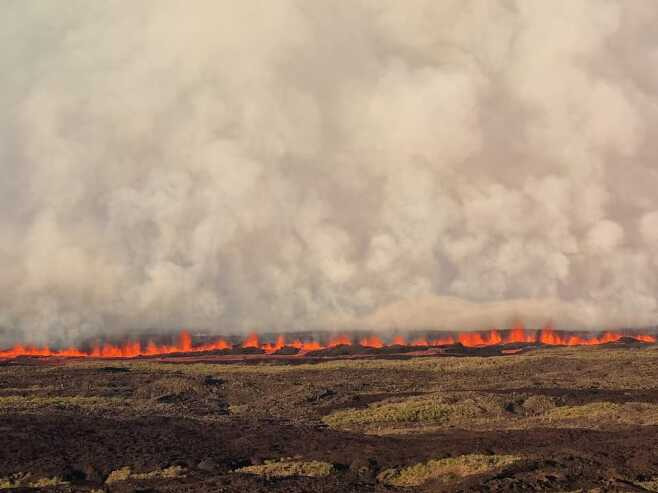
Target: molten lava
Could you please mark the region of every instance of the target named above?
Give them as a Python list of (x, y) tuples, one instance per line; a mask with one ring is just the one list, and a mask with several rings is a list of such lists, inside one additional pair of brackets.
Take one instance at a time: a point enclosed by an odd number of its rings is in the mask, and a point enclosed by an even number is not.
[(258, 348), (260, 347), (259, 340), (258, 336), (255, 334), (251, 334), (246, 338), (242, 344), (243, 349), (244, 348)]
[[(373, 348), (381, 348), (395, 346), (431, 347), (452, 345), (458, 343), (466, 347), (480, 347), (507, 344), (523, 343), (567, 346), (588, 345), (598, 345), (617, 341), (624, 337), (647, 343), (656, 343), (657, 339), (655, 335), (647, 334), (626, 334), (619, 332), (606, 332), (586, 335), (547, 328), (540, 330), (527, 330), (520, 325), (506, 331), (493, 330), (482, 332), (462, 332), (433, 338), (421, 337), (407, 341), (403, 336), (397, 335), (386, 342), (379, 336), (371, 335), (360, 338), (357, 343), (362, 347)], [(221, 338), (209, 343), (194, 344), (188, 331), (181, 331), (176, 342), (170, 345), (160, 344), (150, 341), (145, 346), (139, 341), (130, 341), (117, 345), (108, 342), (96, 344), (88, 350), (72, 347), (54, 350), (47, 347), (39, 347), (24, 345), (18, 345), (6, 350), (0, 350), (0, 358), (4, 359), (22, 356), (49, 356), (79, 358), (89, 357), (96, 358), (132, 358), (142, 356), (156, 356), (177, 353), (194, 353), (233, 349), (233, 343)], [(251, 334), (235, 347), (259, 349), (270, 355), (285, 347), (296, 348), (302, 353), (345, 345), (352, 345), (356, 342), (347, 335), (334, 336), (324, 343), (318, 340), (307, 340), (295, 339), (287, 342), (285, 335), (280, 335), (272, 342), (261, 343), (258, 335)]]
[(232, 344), (222, 338), (210, 343), (193, 346), (191, 335), (186, 331), (181, 331), (177, 342), (172, 345), (159, 345), (152, 341), (148, 342), (145, 347), (138, 341), (129, 341), (119, 345), (115, 345), (108, 342), (95, 345), (87, 351), (72, 347), (59, 350), (52, 350), (48, 347), (37, 347), (21, 345), (17, 345), (7, 350), (0, 350), (0, 358), (12, 358), (20, 356), (47, 356), (72, 357), (119, 358), (131, 358), (141, 356), (155, 356), (175, 353), (194, 352), (202, 352), (232, 348)]
[(361, 339), (359, 343), (361, 346), (366, 347), (377, 348), (381, 348), (385, 346), (384, 342), (378, 337), (376, 336), (369, 336)]

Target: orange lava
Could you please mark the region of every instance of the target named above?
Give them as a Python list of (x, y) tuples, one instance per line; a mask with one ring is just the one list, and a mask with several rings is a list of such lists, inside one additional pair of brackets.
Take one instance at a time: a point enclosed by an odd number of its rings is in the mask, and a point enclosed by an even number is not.
[(341, 345), (351, 345), (352, 341), (348, 336), (344, 335), (340, 335), (331, 339), (327, 345), (327, 347), (335, 347)]
[(359, 342), (359, 344), (364, 347), (378, 348), (382, 348), (385, 345), (383, 341), (377, 336), (369, 336), (362, 338)]
[(47, 356), (72, 357), (119, 358), (131, 358), (141, 356), (153, 356), (184, 352), (198, 352), (225, 349), (229, 349), (233, 346), (225, 339), (219, 339), (215, 342), (193, 346), (191, 335), (186, 331), (181, 331), (177, 342), (172, 345), (160, 345), (150, 340), (144, 347), (139, 341), (129, 341), (120, 345), (108, 343), (94, 345), (88, 352), (72, 347), (59, 350), (52, 350), (47, 346), (39, 348), (33, 346), (17, 345), (7, 350), (0, 350), (0, 358), (12, 358), (20, 356)]
[(406, 340), (403, 336), (395, 336), (392, 341), (391, 344), (392, 345), (405, 346), (407, 345)]
[(260, 347), (259, 340), (258, 336), (255, 334), (250, 334), (244, 341), (242, 344), (243, 349), (244, 348), (258, 348)]
[[(378, 348), (393, 346), (409, 346), (428, 347), (449, 345), (459, 343), (467, 347), (479, 347), (503, 344), (522, 343), (571, 346), (584, 345), (595, 345), (613, 342), (625, 336), (647, 343), (656, 343), (656, 336), (648, 334), (625, 334), (618, 332), (609, 331), (598, 334), (581, 334), (564, 331), (558, 331), (548, 327), (541, 330), (528, 330), (518, 325), (506, 331), (492, 330), (480, 332), (461, 332), (455, 335), (449, 334), (431, 339), (420, 337), (408, 341), (402, 336), (395, 336), (387, 342), (377, 335), (366, 336), (356, 341), (346, 335), (336, 335), (325, 343), (315, 340), (305, 340), (297, 339), (288, 341), (284, 335), (280, 335), (272, 342), (261, 343), (258, 334), (249, 334), (239, 347), (261, 349), (270, 355), (285, 347), (296, 348), (302, 353), (344, 345), (358, 344), (365, 347)], [(0, 358), (4, 359), (22, 356), (49, 356), (82, 358), (86, 357), (101, 358), (132, 358), (142, 356), (155, 356), (176, 353), (191, 353), (230, 349), (234, 346), (228, 341), (221, 338), (213, 342), (194, 345), (190, 333), (183, 329), (174, 345), (158, 344), (150, 340), (145, 346), (139, 341), (128, 341), (119, 345), (109, 343), (97, 344), (87, 351), (74, 347), (52, 350), (48, 346), (40, 347), (19, 344), (7, 350), (0, 350)]]

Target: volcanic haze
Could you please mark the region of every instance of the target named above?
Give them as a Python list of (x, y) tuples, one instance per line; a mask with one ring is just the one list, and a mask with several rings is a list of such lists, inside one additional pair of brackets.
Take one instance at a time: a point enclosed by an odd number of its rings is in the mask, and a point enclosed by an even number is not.
[(412, 0), (314, 1), (42, 1), (6, 0), (0, 18), (0, 164), (0, 344), (19, 341), (68, 343), (116, 330), (189, 327), (228, 332), (341, 328), (394, 329), (471, 329), (552, 323), (555, 328), (602, 328), (655, 324), (658, 320), (658, 32), (657, 1)]

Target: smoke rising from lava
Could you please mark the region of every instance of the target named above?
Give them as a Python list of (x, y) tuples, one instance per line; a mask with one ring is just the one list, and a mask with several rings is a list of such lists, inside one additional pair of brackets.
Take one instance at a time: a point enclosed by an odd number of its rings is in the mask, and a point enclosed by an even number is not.
[(346, 4), (284, 0), (273, 2), (183, 1), (97, 2), (6, 1), (0, 21), (0, 167), (0, 307), (0, 341), (73, 341), (118, 328), (208, 328), (221, 332), (339, 327), (460, 329), (505, 326), (516, 320), (559, 327), (590, 328), (653, 324), (658, 320), (658, 170), (658, 103), (658, 4), (651, 1), (353, 1)]

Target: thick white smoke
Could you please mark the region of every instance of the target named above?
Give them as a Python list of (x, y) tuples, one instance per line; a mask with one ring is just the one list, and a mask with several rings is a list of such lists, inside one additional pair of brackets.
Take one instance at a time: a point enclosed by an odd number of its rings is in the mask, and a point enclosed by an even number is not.
[(117, 329), (196, 327), (229, 333), (255, 328), (281, 330), (342, 327), (463, 329), (505, 324), (517, 319), (567, 328), (654, 324), (658, 319), (658, 34), (658, 3), (653, 1), (413, 0), (315, 1), (39, 1), (9, 0), (0, 17), (0, 266), (0, 340), (67, 341)]

